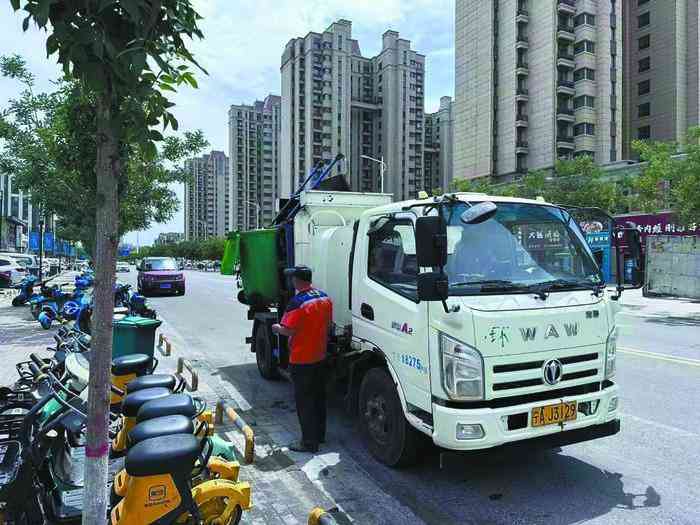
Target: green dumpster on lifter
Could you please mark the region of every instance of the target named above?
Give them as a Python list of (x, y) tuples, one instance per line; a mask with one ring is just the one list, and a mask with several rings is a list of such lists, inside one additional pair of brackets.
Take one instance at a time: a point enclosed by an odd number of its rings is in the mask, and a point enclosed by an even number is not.
[(154, 355), (155, 335), (156, 329), (161, 325), (162, 321), (153, 319), (133, 316), (128, 316), (119, 320), (115, 320), (113, 326), (113, 345), (112, 356), (113, 358), (137, 353), (146, 354), (152, 357)]

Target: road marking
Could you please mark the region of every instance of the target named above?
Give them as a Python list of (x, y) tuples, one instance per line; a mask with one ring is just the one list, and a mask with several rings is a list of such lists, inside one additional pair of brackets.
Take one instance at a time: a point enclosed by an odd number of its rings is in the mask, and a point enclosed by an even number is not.
[(631, 419), (647, 425), (654, 426), (664, 430), (676, 433), (688, 437), (700, 437), (700, 434), (690, 431), (658, 422), (623, 412), (620, 412), (624, 419)]
[(645, 351), (629, 348), (624, 348), (618, 347), (618, 352), (644, 357), (681, 364), (692, 366), (700, 367), (700, 360), (688, 358), (677, 357), (665, 354)]

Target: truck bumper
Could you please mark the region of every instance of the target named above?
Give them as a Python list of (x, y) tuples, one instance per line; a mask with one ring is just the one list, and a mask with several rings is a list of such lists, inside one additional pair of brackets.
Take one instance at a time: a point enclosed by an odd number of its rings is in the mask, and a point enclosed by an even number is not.
[[(619, 412), (619, 394), (617, 385), (613, 384), (597, 392), (499, 408), (483, 408), (473, 409), (451, 408), (433, 403), (433, 440), (436, 445), (453, 450), (475, 450), (491, 448), (518, 442), (531, 441), (554, 446), (560, 446), (616, 434), (620, 429)], [(576, 420), (564, 423), (538, 427), (531, 427), (531, 413), (533, 408), (560, 402), (577, 401), (580, 411), (582, 403), (591, 402), (591, 406), (597, 403), (596, 412), (587, 415), (579, 411)], [(458, 424), (473, 425), (481, 425), (484, 435), (477, 439), (457, 439), (457, 428)], [(511, 417), (527, 419), (527, 424), (522, 428), (509, 430), (509, 421)]]

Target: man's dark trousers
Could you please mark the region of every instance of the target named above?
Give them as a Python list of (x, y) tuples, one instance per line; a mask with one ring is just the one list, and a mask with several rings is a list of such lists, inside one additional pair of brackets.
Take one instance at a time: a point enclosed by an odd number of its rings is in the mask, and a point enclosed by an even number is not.
[(321, 441), (325, 441), (326, 421), (326, 374), (325, 361), (312, 364), (290, 364), (290, 371), (294, 388), (297, 411), (302, 433), (302, 442), (306, 447), (316, 448)]

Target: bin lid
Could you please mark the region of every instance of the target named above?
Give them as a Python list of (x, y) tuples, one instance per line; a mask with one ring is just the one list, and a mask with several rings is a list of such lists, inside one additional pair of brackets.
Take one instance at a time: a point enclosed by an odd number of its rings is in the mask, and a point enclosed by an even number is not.
[(144, 317), (134, 316), (127, 316), (117, 321), (115, 320), (115, 325), (122, 326), (129, 326), (142, 328), (151, 327), (157, 328), (162, 324), (162, 320), (148, 318)]

